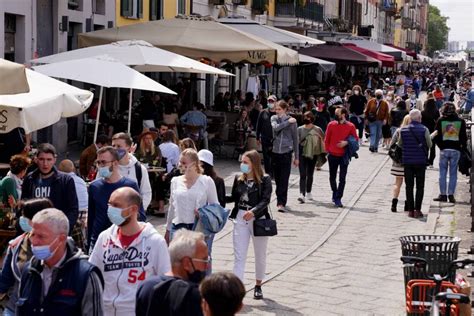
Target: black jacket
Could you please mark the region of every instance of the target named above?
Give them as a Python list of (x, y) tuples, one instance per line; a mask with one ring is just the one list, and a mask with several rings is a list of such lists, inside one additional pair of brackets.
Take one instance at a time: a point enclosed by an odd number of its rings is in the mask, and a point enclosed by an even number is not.
[[(78, 201), (74, 182), (73, 178), (66, 174), (57, 170), (56, 167), (53, 167), (54, 173), (52, 176), (52, 182), (50, 188), (50, 193), (49, 198), (53, 204), (54, 207), (62, 211), (68, 217), (70, 228), (69, 233), (71, 234), (73, 228), (78, 218)], [(40, 176), (38, 168), (25, 177), (22, 187), (22, 199), (26, 200), (27, 199), (43, 197), (35, 195), (35, 189)]]
[(437, 121), (435, 129), (438, 133), (434, 139), (435, 142), (441, 150), (448, 149), (452, 149), (460, 151), (466, 149), (467, 149), (467, 139), (466, 124), (464, 120), (460, 118), (456, 113), (448, 117), (444, 116)]
[(254, 217), (257, 219), (263, 216), (269, 216), (268, 210), (268, 206), (270, 202), (272, 190), (272, 185), (270, 176), (264, 175), (260, 184), (254, 186), (249, 190), (245, 182), (241, 180), (236, 175), (232, 188), (232, 194), (230, 198), (229, 196), (228, 202), (235, 202), (235, 205), (231, 213), (230, 218), (236, 218), (237, 214), (239, 210), (239, 203), (242, 195), (247, 192), (248, 196), (248, 200), (247, 204), (251, 206), (251, 210), (254, 214)]
[(258, 117), (256, 128), (256, 138), (261, 141), (262, 145), (267, 146), (272, 146), (273, 136), (273, 130), (271, 124), (271, 118), (275, 113), (276, 112), (271, 112), (267, 109), (266, 109), (262, 111), (261, 111)]

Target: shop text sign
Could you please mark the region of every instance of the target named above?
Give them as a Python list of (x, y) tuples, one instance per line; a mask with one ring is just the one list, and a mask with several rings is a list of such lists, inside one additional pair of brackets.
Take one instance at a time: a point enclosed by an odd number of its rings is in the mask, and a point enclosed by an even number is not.
[(265, 51), (249, 51), (248, 50), (247, 55), (250, 60), (261, 61), (266, 61), (267, 56)]

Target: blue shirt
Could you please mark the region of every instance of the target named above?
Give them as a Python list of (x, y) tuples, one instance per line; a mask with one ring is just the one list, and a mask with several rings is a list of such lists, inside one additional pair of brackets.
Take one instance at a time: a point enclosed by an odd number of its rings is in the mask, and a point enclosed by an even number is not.
[[(107, 215), (108, 203), (111, 194), (117, 189), (123, 187), (129, 187), (139, 192), (139, 190), (136, 182), (123, 176), (120, 180), (115, 183), (108, 183), (102, 178), (96, 180), (91, 183), (89, 187), (89, 197), (88, 220), (88, 237), (89, 245), (93, 245), (97, 239), (100, 233), (108, 228), (112, 225)], [(144, 212), (141, 206), (140, 213)]]
[(181, 118), (181, 122), (188, 125), (199, 126), (203, 127), (204, 131), (207, 127), (207, 119), (206, 115), (202, 112), (197, 110), (192, 110), (194, 111), (189, 111), (184, 114)]
[(67, 174), (69, 175), (73, 178), (76, 190), (76, 192), (78, 200), (79, 210), (87, 210), (88, 208), (88, 194), (86, 182), (81, 178), (74, 173), (75, 172), (71, 172)]
[(474, 88), (473, 88), (469, 90), (466, 95), (466, 102), (464, 106), (464, 111), (466, 112), (470, 112), (473, 106), (474, 102)]

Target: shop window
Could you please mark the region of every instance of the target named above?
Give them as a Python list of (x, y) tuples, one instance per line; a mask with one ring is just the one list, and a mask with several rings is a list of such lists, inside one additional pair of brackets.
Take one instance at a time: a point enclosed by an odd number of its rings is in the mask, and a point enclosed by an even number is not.
[(143, 18), (143, 0), (121, 0), (120, 3), (121, 12), (121, 16), (132, 19), (138, 19)]
[(186, 14), (186, 0), (178, 0), (178, 12), (176, 13), (181, 14)]

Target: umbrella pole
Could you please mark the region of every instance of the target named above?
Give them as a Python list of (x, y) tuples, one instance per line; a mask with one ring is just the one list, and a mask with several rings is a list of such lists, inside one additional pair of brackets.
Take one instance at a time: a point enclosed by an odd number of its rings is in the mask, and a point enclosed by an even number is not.
[(95, 144), (97, 139), (98, 130), (100, 118), (101, 107), (103, 92), (103, 86), (100, 87), (98, 110), (97, 111), (97, 112), (95, 128), (94, 133), (93, 143)]
[(128, 121), (128, 125), (127, 132), (130, 136), (131, 128), (131, 116), (132, 108), (133, 90), (131, 87), (129, 95), (129, 106)]

